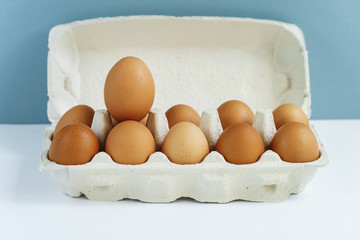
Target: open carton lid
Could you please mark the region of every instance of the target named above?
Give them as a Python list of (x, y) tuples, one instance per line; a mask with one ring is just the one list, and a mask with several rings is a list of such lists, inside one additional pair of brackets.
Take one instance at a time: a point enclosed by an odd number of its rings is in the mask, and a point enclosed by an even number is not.
[(50, 32), (48, 62), (48, 117), (52, 124), (56, 124), (60, 117), (70, 108), (78, 104), (86, 104), (96, 109), (105, 109), (103, 93), (105, 80), (108, 72), (117, 61), (126, 56), (135, 56), (143, 60), (148, 66), (153, 75), (156, 89), (153, 108), (166, 109), (180, 103), (192, 106), (200, 113), (206, 109), (215, 109), (224, 102), (231, 99), (243, 100), (254, 111), (263, 108), (274, 108), (284, 103), (294, 103), (300, 106), (310, 118), (310, 95), (308, 61), (303, 34), (297, 26), (276, 21), (235, 18), (209, 17), (132, 16), (128, 17), (101, 18), (75, 22), (54, 27)]

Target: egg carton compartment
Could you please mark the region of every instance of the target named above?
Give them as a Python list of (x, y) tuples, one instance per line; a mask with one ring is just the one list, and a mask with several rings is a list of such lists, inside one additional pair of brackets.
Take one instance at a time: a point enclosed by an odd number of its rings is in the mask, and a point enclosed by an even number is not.
[[(271, 110), (284, 103), (294, 103), (301, 107), (309, 119), (311, 112), (310, 84), (307, 55), (303, 34), (297, 26), (275, 21), (241, 18), (205, 17), (133, 16), (127, 17), (101, 18), (75, 22), (56, 26), (50, 31), (48, 61), (48, 116), (52, 126), (46, 129), (41, 156), (40, 169), (49, 172), (65, 193), (75, 197), (85, 195), (91, 200), (114, 201), (126, 198), (137, 199), (146, 202), (170, 202), (180, 197), (189, 197), (202, 202), (227, 202), (238, 199), (253, 201), (267, 201), (274, 202), (286, 200), (290, 194), (300, 192), (313, 177), (318, 167), (325, 166), (329, 160), (317, 136), (321, 156), (317, 161), (306, 163), (290, 163), (282, 161), (276, 153), (267, 150), (256, 163), (244, 165), (230, 164), (214, 150), (200, 164), (180, 165), (170, 162), (165, 155), (158, 151), (168, 130), (165, 110), (176, 104), (187, 104), (202, 114), (200, 124), (212, 151), (222, 131), (216, 108), (226, 100), (237, 99), (247, 103), (255, 114), (254, 126), (260, 134), (267, 149), (275, 131)], [(95, 109), (105, 109), (103, 92), (106, 75), (114, 63), (125, 56), (137, 56), (146, 63), (153, 75), (155, 83), (155, 100), (147, 124), (155, 139), (157, 152), (151, 155), (146, 163), (139, 165), (124, 165), (113, 162), (110, 156), (104, 152), (99, 152), (88, 164), (73, 166), (58, 165), (47, 158), (54, 127), (62, 115), (73, 106), (84, 103)], [(92, 127), (103, 149), (106, 137), (112, 126), (110, 117), (106, 110), (98, 110), (95, 114)]]
[[(158, 151), (151, 155), (146, 163), (138, 165), (127, 165), (114, 162), (106, 152), (100, 152), (87, 164), (66, 166), (53, 163), (47, 158), (54, 127), (50, 127), (46, 131), (45, 140), (43, 146), (40, 170), (49, 171), (54, 179), (66, 194), (75, 197), (84, 195), (91, 200), (102, 201), (115, 201), (127, 198), (148, 202), (170, 202), (182, 197), (189, 197), (201, 202), (211, 202), (224, 203), (239, 199), (243, 200), (276, 202), (286, 200), (290, 194), (301, 192), (313, 177), (318, 167), (326, 166), (328, 160), (322, 144), (318, 141), (321, 154), (319, 159), (313, 162), (305, 163), (290, 163), (282, 161), (276, 152), (268, 150), (261, 156), (258, 162), (251, 164), (237, 165), (228, 163), (221, 154), (215, 151), (211, 151), (200, 164), (181, 165), (170, 162), (166, 155)], [(255, 116), (254, 126), (261, 135), (267, 147), (276, 131), (271, 110), (259, 110)], [(221, 132), (221, 126), (217, 112), (203, 111), (200, 125), (213, 149), (212, 142), (216, 142)], [(112, 127), (110, 116), (106, 110), (95, 111), (92, 128), (97, 135), (101, 145)], [(161, 111), (151, 112), (147, 125), (150, 130), (158, 134), (156, 145), (161, 146), (162, 141), (168, 130), (165, 114)]]

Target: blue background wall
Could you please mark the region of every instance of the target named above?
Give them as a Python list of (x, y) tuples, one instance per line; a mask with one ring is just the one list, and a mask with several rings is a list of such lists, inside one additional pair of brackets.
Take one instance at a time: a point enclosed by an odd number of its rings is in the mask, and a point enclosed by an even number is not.
[(46, 113), (47, 95), (46, 81), (47, 47), (48, 31), (55, 25), (73, 21), (104, 16), (135, 15), (161, 15), (190, 16), (195, 15), (248, 17), (278, 20), (297, 24), (304, 32), (309, 54), (309, 59), (311, 83), (313, 119), (360, 118), (360, 1), (356, 0), (339, 1), (319, 0), (310, 1), (276, 0), (246, 0), (216, 1), (206, 0), (196, 1), (192, 0), (174, 1), (165, 0), (137, 1), (112, 0), (106, 1), (74, 0), (37, 0), (0, 0), (0, 123), (43, 123), (48, 122)]

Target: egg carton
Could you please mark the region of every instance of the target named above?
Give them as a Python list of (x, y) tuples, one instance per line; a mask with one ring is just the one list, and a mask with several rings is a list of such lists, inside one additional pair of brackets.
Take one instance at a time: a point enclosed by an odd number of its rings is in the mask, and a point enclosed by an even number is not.
[[(42, 154), (40, 169), (49, 171), (55, 180), (66, 194), (77, 198), (83, 194), (91, 200), (104, 201), (115, 201), (128, 198), (140, 200), (146, 202), (170, 202), (182, 197), (189, 197), (201, 202), (213, 202), (224, 203), (239, 199), (253, 201), (263, 201), (274, 202), (286, 200), (290, 194), (301, 192), (313, 177), (318, 167), (326, 165), (328, 160), (322, 144), (318, 141), (321, 154), (320, 158), (314, 162), (304, 163), (290, 163), (282, 161), (276, 152), (268, 150), (261, 156), (258, 162), (251, 164), (238, 165), (228, 163), (220, 153), (213, 151), (199, 164), (181, 165), (170, 162), (166, 155), (158, 151), (151, 155), (146, 163), (138, 165), (127, 165), (114, 162), (108, 154), (103, 151), (94, 156), (91, 162), (82, 165), (66, 166), (57, 164), (49, 160), (47, 156), (51, 143), (54, 127), (49, 127), (46, 131)], [(210, 149), (214, 150), (216, 142), (222, 131), (221, 124), (217, 112), (205, 111), (201, 117), (200, 126), (210, 144)], [(253, 125), (261, 135), (267, 149), (276, 130), (271, 110), (261, 110), (256, 113)], [(167, 120), (164, 112), (159, 109), (150, 113), (147, 126), (154, 135), (157, 149), (159, 149), (168, 130)], [(107, 134), (112, 128), (111, 118), (106, 110), (95, 111), (93, 123), (91, 127), (99, 139), (100, 145), (104, 146)]]
[[(213, 151), (199, 164), (181, 165), (170, 162), (166, 156), (159, 151), (152, 154), (146, 163), (138, 165), (126, 165), (115, 163), (107, 153), (101, 151), (87, 164), (72, 166), (58, 165), (47, 158), (54, 128), (60, 117), (70, 108), (78, 104), (86, 104), (96, 109), (105, 109), (103, 89), (107, 73), (115, 62), (125, 56), (137, 56), (146, 63), (154, 76), (155, 86), (155, 100), (147, 124), (154, 137), (157, 150), (159, 150), (168, 128), (165, 112), (171, 106), (181, 103), (194, 107), (201, 115), (200, 127), (209, 141), (210, 149), (213, 149), (222, 130), (216, 108), (222, 103), (231, 99), (239, 99), (248, 104), (255, 114), (254, 126), (262, 137), (267, 149), (276, 130), (271, 110), (283, 103), (296, 103), (310, 118), (310, 92), (307, 53), (302, 31), (294, 25), (275, 21), (238, 18), (205, 17), (133, 16), (128, 17), (102, 18), (75, 22), (54, 27), (50, 32), (48, 62), (48, 116), (53, 126), (46, 129), (41, 156), (40, 169), (48, 171), (66, 194), (76, 197), (83, 194), (91, 200), (106, 201), (116, 201), (126, 198), (149, 202), (170, 202), (182, 197), (189, 197), (201, 202), (227, 202), (239, 199), (243, 200), (276, 202), (286, 200), (290, 194), (301, 192), (314, 175), (318, 167), (325, 166), (329, 160), (317, 136), (321, 155), (318, 160), (308, 163), (290, 163), (282, 161), (276, 153), (268, 149), (256, 163), (243, 165), (229, 164), (218, 152)], [(110, 116), (106, 110), (96, 110), (92, 127), (103, 149), (106, 137), (112, 126)]]

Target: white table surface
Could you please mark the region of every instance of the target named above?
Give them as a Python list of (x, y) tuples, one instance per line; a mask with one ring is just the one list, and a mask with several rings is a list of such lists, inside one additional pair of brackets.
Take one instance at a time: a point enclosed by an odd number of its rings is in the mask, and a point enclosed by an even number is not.
[(327, 167), (319, 169), (316, 176), (301, 194), (290, 196), (289, 201), (278, 203), (260, 203), (237, 201), (226, 204), (209, 204), (199, 203), (189, 199), (181, 199), (169, 204), (152, 204), (129, 200), (114, 202), (93, 202), (83, 198), (72, 198), (62, 193), (48, 173), (38, 171), (42, 139), (46, 125), (0, 125), (0, 239), (132, 239), (136, 238), (147, 239), (289, 239), (360, 239), (360, 120), (327, 120), (323, 121), (312, 121), (328, 154), (330, 162)]

